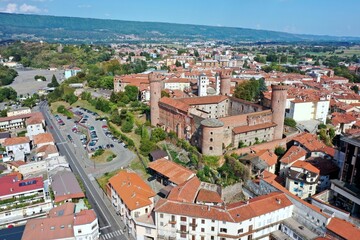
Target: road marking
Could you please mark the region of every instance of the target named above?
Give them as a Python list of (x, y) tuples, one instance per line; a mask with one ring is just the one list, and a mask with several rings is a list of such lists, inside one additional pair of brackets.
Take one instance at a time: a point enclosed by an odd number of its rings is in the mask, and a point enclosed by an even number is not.
[(111, 237), (112, 238), (113, 237), (112, 233), (109, 233), (109, 234)]
[(108, 226), (101, 227), (100, 230), (102, 230), (110, 227), (112, 226), (106, 225)]
[(106, 233), (104, 236), (105, 239), (108, 239), (108, 237)]
[(119, 230), (117, 231), (119, 235), (123, 235), (122, 234), (121, 230)]
[(122, 235), (123, 233), (123, 231), (121, 229), (119, 230)]

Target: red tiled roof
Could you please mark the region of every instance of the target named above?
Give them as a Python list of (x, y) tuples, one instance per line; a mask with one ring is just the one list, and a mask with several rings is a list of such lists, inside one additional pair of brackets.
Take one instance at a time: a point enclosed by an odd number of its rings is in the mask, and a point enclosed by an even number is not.
[(187, 113), (188, 111), (189, 106), (186, 104), (182, 102), (177, 99), (167, 98), (169, 97), (164, 97), (160, 99), (159, 104), (164, 104), (174, 108), (182, 111)]
[(311, 164), (311, 163), (299, 160), (299, 161), (294, 162), (291, 167), (292, 169), (292, 167), (301, 168), (313, 173), (320, 174), (320, 170)]
[(30, 141), (31, 140), (27, 137), (15, 137), (13, 138), (9, 138), (5, 139), (4, 144), (4, 146), (11, 146), (20, 144), (29, 143)]
[(5, 176), (0, 178), (0, 187), (1, 185), (0, 192), (0, 198), (1, 198), (8, 195), (18, 194), (24, 192), (40, 189), (42, 189), (44, 186), (42, 177), (32, 178), (18, 181), (16, 176)]
[(54, 143), (55, 142), (53, 137), (51, 133), (42, 133), (35, 135), (33, 138), (34, 144), (36, 145), (46, 143), (52, 143), (50, 142)]
[(281, 163), (287, 164), (287, 165), (292, 163), (298, 160), (303, 157), (305, 158), (307, 152), (302, 148), (299, 146), (297, 146), (293, 145), (283, 156), (280, 160)]
[(31, 117), (26, 120), (26, 125), (39, 124), (40, 124), (44, 121), (44, 117), (42, 113), (40, 112), (34, 112)]
[(128, 209), (133, 210), (147, 206), (152, 204), (150, 198), (155, 196), (157, 194), (135, 173), (124, 170), (119, 172), (118, 174), (114, 176), (109, 179), (109, 183), (113, 188), (126, 205)]
[(274, 123), (262, 123), (264, 124), (259, 124), (250, 126), (246, 125), (247, 126), (241, 126), (233, 128), (233, 133), (235, 134), (239, 134), (247, 132), (249, 132), (262, 129), (274, 127), (277, 125)]
[(201, 183), (199, 179), (195, 176), (189, 180), (181, 184), (180, 184), (172, 189), (167, 198), (170, 200), (185, 202), (193, 203), (195, 199), (199, 187)]
[(153, 170), (159, 173), (168, 178), (172, 182), (178, 185), (183, 183), (191, 178), (196, 174), (192, 172), (192, 171), (184, 167), (164, 158), (148, 163), (148, 167)]
[(340, 219), (336, 217), (333, 217), (328, 225), (327, 224), (327, 229), (332, 232), (341, 237), (344, 239), (351, 240), (358, 240), (360, 236), (360, 229), (358, 228), (354, 225), (344, 220)]
[(210, 203), (221, 203), (223, 202), (219, 193), (205, 189), (200, 189), (198, 195), (196, 199), (197, 202)]
[(90, 210), (85, 209), (87, 210), (82, 210), (78, 213), (75, 216), (74, 222), (74, 226), (77, 225), (83, 225), (92, 223), (96, 218), (97, 218), (95, 213), (94, 210), (90, 209)]
[(311, 152), (322, 152), (327, 154), (331, 156), (334, 156), (335, 154), (335, 149), (327, 146), (321, 141), (318, 139), (316, 135), (309, 133), (305, 133), (304, 131), (304, 133), (297, 135), (293, 140), (298, 142), (308, 149)]
[(277, 155), (273, 152), (268, 149), (264, 149), (256, 152), (255, 155), (257, 156), (264, 161), (270, 166), (272, 166), (276, 164), (277, 162)]
[(205, 96), (201, 97), (183, 98), (182, 98), (178, 100), (188, 105), (197, 105), (212, 104), (216, 104), (226, 100), (229, 97), (221, 95), (217, 95), (215, 96)]

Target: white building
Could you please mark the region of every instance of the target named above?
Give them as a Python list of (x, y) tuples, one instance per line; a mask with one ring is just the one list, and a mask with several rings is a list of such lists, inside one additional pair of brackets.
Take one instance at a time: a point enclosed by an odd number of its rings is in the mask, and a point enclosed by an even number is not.
[(12, 138), (6, 138), (3, 145), (5, 146), (7, 154), (12, 160), (24, 160), (26, 154), (30, 154), (30, 139), (27, 137), (16, 137)]
[(207, 89), (209, 85), (209, 81), (208, 77), (204, 74), (202, 74), (198, 76), (198, 83), (197, 81), (198, 89), (198, 96), (207, 96)]
[(325, 124), (327, 118), (330, 105), (330, 96), (327, 98), (322, 98), (319, 100), (315, 100), (299, 99), (293, 100), (290, 102), (290, 106), (289, 113), (286, 114), (286, 117), (291, 118), (298, 122), (301, 121), (314, 120), (318, 120)]
[(267, 195), (256, 197), (247, 202), (239, 202), (221, 206), (222, 207), (177, 201), (166, 199), (160, 199), (155, 206), (156, 225), (158, 229), (158, 239), (183, 239), (206, 240), (214, 239), (218, 240), (229, 239), (238, 239), (242, 240), (255, 239), (269, 239), (269, 234), (279, 229), (280, 222), (291, 217), (293, 209), (293, 205), (284, 193), (274, 192)]
[(299, 160), (291, 165), (286, 176), (286, 187), (290, 192), (299, 197), (303, 199), (307, 198), (315, 194), (317, 187), (320, 174), (320, 170), (315, 167), (311, 164), (307, 162)]
[(185, 89), (189, 89), (190, 87), (190, 83), (189, 79), (185, 78), (172, 78), (164, 81), (164, 89), (177, 90), (185, 91), (183, 90)]
[(45, 122), (44, 118), (42, 114), (36, 114), (29, 118), (25, 121), (26, 125), (27, 134), (26, 135), (32, 140), (34, 136), (45, 132), (44, 127), (45, 129)]
[(7, 112), (7, 117), (18, 116), (18, 115), (27, 114), (31, 113), (31, 109), (28, 107), (21, 107), (13, 109), (12, 109)]

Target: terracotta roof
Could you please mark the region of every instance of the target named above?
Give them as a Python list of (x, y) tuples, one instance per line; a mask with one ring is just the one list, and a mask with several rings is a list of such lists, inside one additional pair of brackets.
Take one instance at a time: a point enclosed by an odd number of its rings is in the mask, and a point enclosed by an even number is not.
[(150, 162), (148, 165), (149, 168), (161, 174), (166, 177), (172, 182), (178, 185), (188, 180), (196, 174), (192, 172), (192, 171), (184, 167), (164, 158), (162, 158), (154, 162)]
[(214, 96), (205, 96), (201, 97), (183, 98), (182, 98), (178, 100), (188, 105), (200, 105), (211, 104), (215, 104), (219, 103), (228, 99), (228, 97), (226, 96), (221, 95), (218, 95)]
[(189, 106), (186, 104), (182, 102), (177, 99), (167, 98), (169, 97), (164, 97), (160, 99), (159, 104), (164, 104), (174, 108), (182, 111), (187, 113), (188, 111)]
[(17, 160), (19, 161), (14, 161), (8, 162), (6, 163), (15, 167), (18, 167), (22, 165), (26, 165), (27, 163), (21, 160)]
[(70, 215), (73, 215), (74, 213), (76, 204), (71, 202), (67, 202), (63, 204), (62, 204), (51, 209), (49, 211), (48, 215), (50, 218), (55, 217)]
[(42, 133), (38, 134), (34, 136), (33, 135), (33, 140), (35, 145), (46, 143), (50, 143), (52, 142), (54, 143), (55, 141), (51, 133)]
[(122, 170), (118, 174), (114, 176), (109, 179), (109, 183), (113, 188), (130, 211), (147, 206), (152, 204), (151, 198), (155, 196), (156, 194), (136, 173), (132, 172), (128, 172), (127, 170)]
[(51, 218), (29, 219), (27, 222), (21, 240), (31, 240), (35, 239), (39, 240), (58, 239), (70, 239), (74, 238), (73, 224), (74, 220), (73, 215), (63, 216), (59, 217)]
[(8, 117), (4, 117), (0, 118), (0, 122), (11, 121), (11, 120), (20, 119), (25, 119), (29, 118), (35, 114), (33, 113), (27, 113), (29, 114), (24, 114)]
[(201, 183), (199, 179), (195, 176), (189, 180), (181, 184), (180, 184), (172, 189), (167, 198), (170, 200), (185, 202), (194, 203), (195, 198)]
[(57, 153), (58, 151), (55, 145), (47, 144), (49, 145), (44, 145), (36, 149), (36, 153), (40, 153), (44, 152), (46, 155), (54, 153)]
[(19, 194), (20, 193), (39, 189), (43, 189), (44, 186), (42, 177), (32, 178), (18, 181), (16, 176), (11, 175), (13, 176), (5, 176), (0, 178), (0, 187), (1, 185), (0, 192), (0, 198), (7, 195)]
[(273, 152), (268, 149), (264, 149), (256, 152), (255, 155), (259, 157), (260, 159), (264, 161), (270, 166), (272, 166), (276, 164), (277, 162), (277, 155)]
[(31, 117), (26, 120), (26, 125), (38, 124), (42, 124), (45, 119), (44, 118), (43, 114), (40, 112), (34, 112)]
[(309, 133), (303, 132), (305, 133), (300, 134), (293, 138), (293, 140), (298, 142), (301, 144), (311, 152), (322, 152), (327, 154), (331, 156), (334, 156), (335, 154), (335, 149), (327, 146), (321, 141), (318, 139), (316, 135)]
[(90, 209), (90, 210), (85, 209), (87, 210), (81, 210), (79, 213), (75, 214), (74, 225), (82, 225), (89, 224), (96, 220), (97, 218), (95, 213), (94, 210)]
[(190, 83), (189, 79), (187, 78), (171, 78), (164, 81), (166, 83)]
[(210, 203), (221, 203), (223, 202), (221, 198), (221, 197), (218, 192), (213, 191), (205, 189), (200, 189), (198, 195), (196, 199), (197, 202)]
[(327, 226), (327, 229), (344, 239), (351, 240), (358, 240), (360, 236), (360, 229), (358, 228), (354, 225), (344, 220), (340, 219), (336, 217), (333, 217), (330, 222)]
[(307, 153), (304, 149), (299, 146), (297, 146), (293, 145), (283, 156), (280, 160), (280, 162), (285, 164), (287, 165), (292, 163), (304, 157), (305, 158)]
[(4, 144), (4, 146), (11, 146), (21, 144), (29, 143), (30, 141), (29, 137), (16, 137), (12, 138), (9, 138), (5, 139)]
[(235, 134), (239, 134), (247, 132), (249, 132), (262, 129), (274, 127), (277, 125), (274, 123), (262, 123), (264, 124), (259, 124), (250, 126), (246, 125), (247, 126), (241, 126), (233, 128), (233, 133)]
[(300, 168), (304, 169), (310, 172), (317, 173), (315, 174), (320, 174), (320, 170), (311, 164), (311, 163), (299, 160), (299, 161), (294, 162), (291, 167)]
[(162, 212), (166, 213), (199, 218), (213, 219), (214, 220), (232, 222), (241, 222), (245, 220), (281, 209), (292, 205), (291, 201), (287, 198), (285, 194), (280, 192), (274, 192), (272, 193), (251, 199), (248, 203), (240, 202), (228, 205), (226, 208), (214, 206), (210, 206), (183, 202), (178, 202), (165, 199), (160, 199), (157, 203), (154, 210), (156, 212)]

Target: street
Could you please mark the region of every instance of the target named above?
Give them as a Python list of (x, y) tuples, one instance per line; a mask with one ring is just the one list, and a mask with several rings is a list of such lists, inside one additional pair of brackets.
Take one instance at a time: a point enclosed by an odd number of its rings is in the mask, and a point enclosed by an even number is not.
[(60, 153), (66, 157), (73, 172), (81, 178), (84, 186), (86, 190), (86, 196), (97, 215), (99, 221), (99, 225), (101, 232), (100, 239), (128, 239), (127, 233), (126, 236), (123, 231), (124, 225), (117, 216), (110, 202), (100, 188), (92, 175), (86, 173), (83, 167), (80, 163), (81, 160), (77, 158), (73, 151), (71, 150), (75, 148), (68, 145), (74, 145), (71, 143), (69, 144), (64, 136), (62, 136), (60, 131), (57, 125), (52, 117), (46, 102), (41, 102), (40, 106), (40, 110), (43, 114), (45, 118), (47, 125), (54, 126), (48, 130), (52, 133), (54, 138), (56, 142)]

